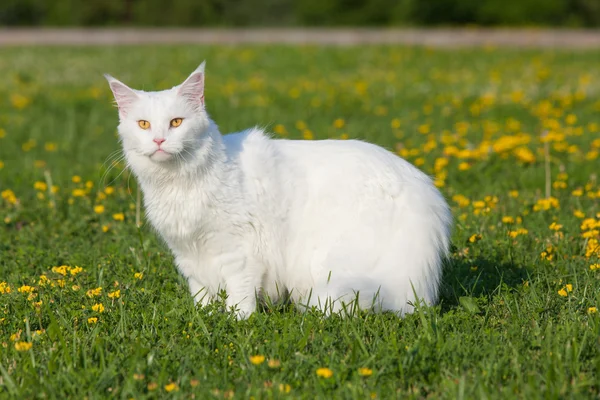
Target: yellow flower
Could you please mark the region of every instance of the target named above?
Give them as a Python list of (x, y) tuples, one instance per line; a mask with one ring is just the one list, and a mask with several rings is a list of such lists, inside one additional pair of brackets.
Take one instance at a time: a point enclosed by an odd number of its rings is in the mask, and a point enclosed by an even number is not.
[(81, 181), (81, 177), (77, 175), (76, 175), (72, 177), (72, 182), (76, 183), (80, 183)]
[(101, 313), (104, 312), (105, 308), (102, 303), (98, 303), (94, 305), (93, 304), (92, 309), (93, 311)]
[(552, 223), (549, 227), (549, 229), (556, 231), (558, 231), (562, 229), (563, 225), (559, 224), (555, 223), (557, 222), (552, 222)]
[(572, 284), (566, 284), (565, 287), (567, 291), (567, 292), (571, 292), (573, 289), (573, 288)]
[(118, 290), (108, 293), (108, 297), (111, 298), (119, 298), (120, 296), (120, 290)]
[(585, 214), (580, 210), (575, 210), (573, 213), (573, 214), (576, 218), (580, 218), (581, 219), (585, 217)]
[(281, 124), (276, 124), (274, 128), (274, 132), (279, 135), (283, 135), (287, 134), (287, 132), (285, 126)]
[(104, 193), (108, 195), (112, 194), (113, 192), (114, 194), (114, 188), (110, 186), (108, 186), (104, 189)]
[(1, 192), (1, 197), (8, 202), (12, 204), (16, 204), (17, 203), (17, 199), (13, 191), (9, 189), (7, 189)]
[(513, 190), (509, 191), (509, 197), (515, 198), (519, 197), (519, 192), (517, 190)]
[(511, 216), (506, 216), (502, 217), (502, 223), (507, 224), (513, 224), (514, 222), (514, 218)]
[(124, 214), (122, 213), (116, 213), (114, 214), (113, 215), (113, 219), (117, 221), (124, 221)]
[(320, 368), (316, 370), (316, 372), (317, 376), (323, 378), (330, 378), (333, 376), (333, 372), (331, 369), (327, 368)]
[(19, 293), (30, 293), (34, 291), (35, 289), (34, 287), (27, 285), (23, 285), (17, 289)]
[(473, 203), (473, 207), (477, 209), (480, 209), (485, 207), (485, 202), (483, 201), (474, 201)]
[(458, 165), (458, 169), (461, 171), (464, 171), (470, 169), (471, 167), (471, 165), (467, 162), (462, 162)]
[(57, 150), (57, 144), (52, 142), (46, 142), (44, 146), (44, 149), (49, 152), (53, 152)]
[(134, 278), (140, 280), (143, 278), (143, 273), (141, 272), (137, 272), (134, 274)]
[(69, 269), (69, 273), (73, 276), (74, 276), (82, 272), (83, 270), (84, 269), (78, 266), (76, 266), (74, 267)]
[(341, 118), (339, 118), (335, 120), (333, 124), (335, 128), (340, 129), (342, 129), (345, 125), (345, 120)]
[(265, 356), (261, 355), (254, 355), (249, 358), (250, 362), (255, 365), (259, 365), (263, 363), (265, 360)]
[(276, 359), (269, 359), (268, 364), (269, 368), (274, 368), (272, 369), (279, 368), (281, 364), (280, 360)]
[(42, 191), (46, 191), (47, 189), (47, 185), (45, 182), (37, 181), (34, 184), (34, 189)]
[(88, 290), (86, 293), (87, 297), (91, 298), (96, 297), (100, 295), (102, 291), (102, 287), (96, 287), (98, 288)]
[(74, 189), (72, 192), (72, 196), (75, 197), (84, 197), (86, 195), (86, 191), (83, 189)]
[(553, 197), (548, 197), (550, 198), (539, 199), (536, 203), (533, 208), (534, 211), (548, 210), (551, 208), (559, 208), (560, 205), (558, 199), (557, 199)]
[[(595, 270), (600, 269), (600, 264), (591, 264), (589, 267), (591, 271)], [(1, 292), (1, 285), (0, 287), (0, 294)]]
[(393, 118), (391, 122), (391, 126), (393, 129), (397, 129), (400, 128), (401, 124), (401, 120), (397, 118)]
[(94, 212), (98, 214), (104, 213), (105, 209), (104, 205), (97, 205), (95, 206), (94, 207)]
[(60, 266), (52, 267), (51, 270), (52, 272), (65, 276), (67, 273), (67, 266), (63, 265), (64, 266)]
[(88, 321), (87, 319), (88, 324), (96, 324), (98, 322), (98, 318), (96, 317), (90, 317), (89, 319), (88, 317)]
[(148, 382), (147, 388), (149, 391), (153, 391), (157, 389), (158, 388), (158, 384), (154, 382), (150, 382), (149, 384)]
[(303, 131), (303, 139), (306, 140), (313, 140), (314, 138), (314, 136), (311, 130), (307, 129)]
[(467, 207), (470, 203), (470, 201), (466, 196), (459, 194), (452, 196), (452, 200), (457, 203), (458, 206), (462, 208), (465, 207)]
[(31, 99), (26, 96), (16, 93), (14, 93), (10, 95), (11, 104), (15, 107), (13, 108), (15, 108), (20, 110), (26, 107), (31, 103)]
[(104, 233), (105, 233), (111, 228), (107, 225), (102, 225), (102, 228), (101, 228)]
[(566, 297), (568, 295), (566, 290), (563, 288), (564, 289), (560, 289), (558, 292), (559, 295), (563, 297)]
[(523, 228), (519, 228), (519, 229), (512, 231), (511, 231), (508, 233), (511, 238), (515, 238), (519, 236), (520, 235), (524, 235), (528, 234), (528, 230)]
[(176, 383), (172, 382), (164, 386), (164, 388), (167, 392), (178, 391), (179, 389)]
[(4, 162), (0, 160), (0, 169), (3, 169), (4, 167)]
[(367, 377), (372, 375), (373, 372), (372, 369), (371, 369), (364, 367), (358, 369), (358, 374), (361, 376)]
[(28, 342), (20, 341), (22, 342), (16, 342), (14, 345), (15, 349), (20, 352), (22, 352), (30, 350), (32, 347), (32, 343)]
[(471, 236), (470, 237), (468, 240), (470, 243), (475, 243), (481, 240), (482, 239), (482, 235), (480, 234), (475, 234)]
[(11, 293), (11, 288), (8, 284), (7, 282), (0, 282), (0, 294), (6, 294)]
[(290, 393), (291, 390), (291, 386), (288, 384), (280, 384), (279, 387), (279, 391), (283, 393)]
[(589, 307), (588, 309), (588, 313), (590, 314), (597, 313), (597, 307)]
[(583, 189), (579, 188), (575, 190), (571, 192), (571, 195), (577, 197), (581, 197), (583, 194)]

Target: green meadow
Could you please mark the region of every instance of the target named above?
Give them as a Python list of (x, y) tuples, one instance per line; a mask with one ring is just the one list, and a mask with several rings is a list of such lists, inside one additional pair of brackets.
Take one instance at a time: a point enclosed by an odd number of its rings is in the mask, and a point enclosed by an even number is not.
[[(138, 47), (13, 47), (0, 50), (0, 398), (154, 398), (243, 399), (300, 398), (417, 399), (598, 398), (600, 394), (600, 184), (600, 52), (508, 50), (490, 48), (451, 50), (382, 46), (347, 47), (223, 46), (146, 46)], [(135, 88), (155, 91), (177, 85), (206, 58), (206, 108), (225, 133), (259, 125), (282, 139), (361, 139), (389, 148), (431, 175), (451, 206), (455, 220), (450, 258), (446, 262), (439, 303), (402, 318), (387, 313), (324, 317), (316, 311), (301, 313), (290, 304), (264, 304), (247, 321), (238, 321), (219, 304), (195, 308), (185, 280), (177, 273), (171, 254), (145, 220), (135, 180), (122, 160), (116, 129), (118, 115), (102, 73), (109, 73)]]

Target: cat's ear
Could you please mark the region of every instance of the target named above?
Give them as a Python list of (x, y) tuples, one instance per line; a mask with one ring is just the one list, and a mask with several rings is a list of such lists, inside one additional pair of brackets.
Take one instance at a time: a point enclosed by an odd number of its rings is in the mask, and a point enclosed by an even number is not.
[(205, 64), (204, 60), (200, 65), (180, 86), (178, 90), (178, 94), (186, 99), (191, 104), (202, 109), (204, 106), (204, 86)]
[(105, 74), (105, 79), (106, 78), (113, 93), (120, 115), (125, 116), (133, 103), (139, 99), (138, 95), (130, 88), (126, 85), (118, 80), (107, 74)]

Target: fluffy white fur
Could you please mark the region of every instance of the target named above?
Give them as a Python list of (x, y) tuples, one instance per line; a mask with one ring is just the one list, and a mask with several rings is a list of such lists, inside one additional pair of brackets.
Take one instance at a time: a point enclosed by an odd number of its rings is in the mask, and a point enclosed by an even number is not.
[[(169, 90), (154, 92), (136, 91), (107, 75), (119, 109), (120, 123), (118, 128), (126, 158), (142, 187), (148, 218), (174, 253), (177, 266), (186, 278), (195, 301), (207, 304), (223, 288), (227, 293), (227, 305), (236, 308), (241, 319), (255, 311), (257, 295), (267, 295), (274, 300), (287, 292), (298, 307), (316, 306), (327, 312), (336, 312), (349, 305), (358, 305), (361, 309), (390, 310), (403, 314), (412, 311), (416, 296), (428, 304), (436, 303), (444, 258), (448, 250), (451, 216), (445, 200), (426, 175), (404, 160), (378, 146), (354, 140), (342, 141), (333, 140), (313, 141), (272, 140), (257, 128), (223, 136), (204, 110), (204, 62), (184, 83)], [(139, 120), (150, 121), (151, 129), (143, 130), (137, 125)], [(184, 118), (176, 129), (169, 124), (173, 118)], [(167, 139), (159, 147), (153, 139)]]

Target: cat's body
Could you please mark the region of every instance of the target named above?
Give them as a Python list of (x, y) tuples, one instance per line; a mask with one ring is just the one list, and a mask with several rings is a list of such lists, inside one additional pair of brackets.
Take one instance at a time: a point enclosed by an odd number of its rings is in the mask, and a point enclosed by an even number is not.
[[(127, 159), (142, 187), (148, 217), (174, 253), (179, 270), (188, 280), (191, 292), (197, 301), (208, 302), (223, 288), (227, 291), (227, 304), (237, 307), (239, 316), (246, 317), (256, 309), (256, 295), (263, 294), (275, 299), (287, 292), (299, 307), (316, 306), (326, 311), (336, 311), (356, 300), (359, 307), (410, 313), (415, 294), (429, 305), (437, 300), (442, 260), (448, 248), (451, 217), (445, 201), (426, 175), (405, 161), (380, 147), (359, 141), (309, 141), (271, 140), (259, 128), (222, 136), (204, 111), (202, 92), (195, 93), (199, 104), (187, 107), (193, 96), (188, 96), (197, 86), (185, 87), (199, 70), (204, 78), (203, 68), (196, 71), (184, 84), (169, 91), (148, 94), (123, 88), (121, 82), (108, 78), (120, 108), (121, 122), (119, 127)], [(133, 120), (165, 125), (176, 119), (190, 120), (186, 131), (180, 135), (179, 128), (155, 129), (150, 139), (144, 139), (147, 129), (135, 131)], [(161, 155), (156, 146), (167, 154)]]

